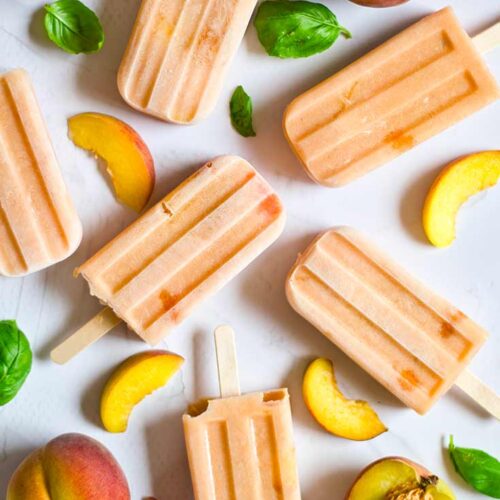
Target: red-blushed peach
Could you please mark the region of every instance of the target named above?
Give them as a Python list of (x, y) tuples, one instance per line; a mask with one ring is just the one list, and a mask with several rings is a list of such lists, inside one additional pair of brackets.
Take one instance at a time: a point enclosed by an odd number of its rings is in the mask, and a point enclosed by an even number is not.
[(134, 129), (122, 121), (109, 115), (97, 113), (83, 113), (71, 117), (68, 121), (69, 133), (70, 137), (76, 145), (91, 152), (104, 160), (107, 167), (107, 172), (111, 178), (116, 195), (120, 202), (139, 212), (144, 208), (150, 197), (155, 185), (155, 172), (153, 159), (146, 144)]
[(118, 463), (110, 452), (96, 440), (81, 434), (64, 434), (52, 440), (45, 446), (35, 451), (23, 461), (14, 473), (9, 483), (7, 493), (7, 500), (130, 500), (130, 493), (126, 478)]
[(362, 470), (346, 496), (345, 500), (408, 500), (418, 499), (439, 500), (454, 500), (455, 496), (447, 484), (424, 467), (404, 457), (386, 457), (374, 462)]

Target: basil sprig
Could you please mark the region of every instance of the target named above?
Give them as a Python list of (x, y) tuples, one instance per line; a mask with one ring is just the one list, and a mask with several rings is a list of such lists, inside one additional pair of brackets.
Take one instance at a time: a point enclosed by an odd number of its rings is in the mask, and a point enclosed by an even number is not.
[(32, 354), (28, 340), (24, 334), (17, 326), (16, 322), (12, 320), (0, 321), (0, 406), (5, 405), (14, 398), (22, 386), (31, 370), (32, 360)]
[(351, 34), (347, 29), (340, 25), (335, 15), (324, 5), (303, 0), (296, 1), (282, 0), (271, 1), (267, 0), (260, 4), (254, 22), (259, 40), (269, 55), (284, 58), (294, 58), (307, 57), (325, 50), (329, 48), (341, 34), (346, 38), (351, 38)]
[(488, 496), (495, 498), (500, 498), (500, 462), (495, 458), (483, 451), (475, 449), (456, 447), (454, 443), (453, 436), (450, 436), (450, 441), (448, 449), (452, 461), (456, 470), (464, 480), (476, 490)]
[(45, 9), (46, 13), (44, 22), (46, 31), (49, 38), (58, 46), (67, 52), (73, 54), (98, 52), (102, 47), (104, 42), (104, 33), (100, 21), (95, 13), (78, 0), (59, 0), (51, 4), (45, 5)]
[(248, 137), (257, 136), (253, 128), (253, 123), (252, 116), (253, 110), (252, 101), (249, 95), (245, 91), (241, 85), (235, 89), (230, 101), (230, 113), (232, 125), (241, 136)]

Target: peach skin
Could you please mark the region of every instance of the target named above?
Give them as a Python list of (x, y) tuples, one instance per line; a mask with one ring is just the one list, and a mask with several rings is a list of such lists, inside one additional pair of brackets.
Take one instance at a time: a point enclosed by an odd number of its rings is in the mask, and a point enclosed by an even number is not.
[(72, 141), (79, 147), (89, 151), (106, 162), (106, 170), (110, 177), (118, 200), (125, 205), (139, 212), (144, 208), (150, 197), (155, 185), (155, 171), (153, 158), (147, 146), (136, 131), (121, 120), (108, 115), (97, 113), (82, 113), (68, 119), (69, 135)]
[(386, 457), (372, 463), (363, 470), (355, 481), (347, 495), (345, 500), (409, 500), (414, 499), (437, 500), (454, 500), (455, 497), (448, 485), (442, 480), (422, 466), (403, 457)]
[(115, 433), (124, 432), (127, 428), (130, 414), (135, 406), (142, 401), (145, 397), (166, 384), (170, 379), (180, 368), (185, 361), (182, 357), (166, 351), (158, 350), (152, 350), (133, 355), (118, 366), (109, 379), (101, 397), (101, 419), (106, 430)]
[(303, 378), (303, 395), (306, 405), (317, 422), (329, 432), (343, 438), (360, 441), (374, 438), (387, 430), (375, 412), (367, 402), (346, 399), (338, 388), (332, 363), (328, 359), (318, 358), (309, 365)]
[(81, 434), (64, 434), (52, 440), (45, 446), (35, 451), (25, 459), (14, 473), (10, 480), (7, 491), (7, 500), (130, 500), (130, 494), (127, 481), (119, 465), (109, 451), (96, 440)]
[(500, 177), (500, 151), (485, 151), (466, 156), (451, 163), (437, 177), (430, 189), (426, 199), (423, 211), (423, 224), (424, 230), (430, 242), (437, 247), (445, 247), (450, 245), (455, 239), (456, 216), (460, 208), (470, 197), (479, 192), (495, 185)]

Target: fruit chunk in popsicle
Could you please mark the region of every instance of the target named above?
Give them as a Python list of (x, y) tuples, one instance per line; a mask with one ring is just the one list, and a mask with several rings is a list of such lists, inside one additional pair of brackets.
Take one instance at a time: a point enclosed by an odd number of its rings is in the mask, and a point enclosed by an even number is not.
[[(300, 500), (300, 494), (293, 436), (293, 429), (288, 390), (284, 389), (240, 395), (238, 383), (235, 391), (224, 392), (224, 378), (220, 374), (221, 388), (221, 399), (210, 400), (207, 407), (202, 413), (186, 414), (183, 418), (185, 437), (194, 491), (196, 500), (217, 500), (227, 499), (250, 500)], [(218, 348), (219, 373), (226, 369)], [(228, 332), (228, 327), (220, 327), (216, 333), (232, 334), (232, 330)], [(228, 362), (236, 368), (236, 360)]]
[[(89, 283), (91, 293), (110, 308), (104, 310), (101, 317), (94, 320), (91, 329), (84, 327), (53, 351), (53, 361), (64, 363), (119, 322), (118, 317), (147, 342), (152, 345), (157, 344), (201, 302), (224, 286), (279, 237), (284, 225), (285, 213), (280, 200), (275, 192), (248, 162), (236, 156), (221, 156), (206, 164), (98, 252), (77, 270)], [(75, 342), (80, 336), (82, 343)]]
[(130, 40), (121, 64), (118, 76), (118, 86), (121, 94), (127, 103), (138, 110), (166, 121), (185, 124), (204, 118), (212, 111), (218, 98), (227, 71), (243, 37), (257, 0), (143, 0)]
[(65, 259), (75, 251), (81, 241), (82, 229), (80, 221), (65, 186), (46, 127), (28, 73), (20, 68), (0, 75), (0, 274), (7, 276), (21, 276), (40, 270)]
[(287, 280), (286, 290), (288, 299), (292, 307), (405, 404), (422, 414), (428, 411), (438, 398), (454, 384), (487, 338), (487, 333), (460, 311), (428, 289), (402, 269), (353, 229), (342, 228), (322, 234), (300, 255)]
[(493, 46), (492, 37), (478, 36), (476, 45), (462, 28), (452, 9), (448, 7), (424, 18), (339, 72), (298, 97), (288, 106), (284, 118), (284, 131), (290, 145), (311, 178), (318, 183), (331, 187), (337, 187), (352, 181), (398, 156), (405, 151), (439, 133), (499, 98), (500, 90), (477, 48), (485, 50)]

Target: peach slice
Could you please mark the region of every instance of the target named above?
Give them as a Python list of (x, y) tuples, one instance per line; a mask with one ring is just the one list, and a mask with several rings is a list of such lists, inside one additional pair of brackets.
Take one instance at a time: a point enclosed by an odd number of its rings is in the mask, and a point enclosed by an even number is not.
[(317, 422), (329, 432), (337, 436), (353, 440), (369, 440), (388, 430), (367, 402), (346, 399), (338, 388), (332, 363), (328, 359), (318, 358), (309, 365), (303, 378), (303, 395), (306, 405)]
[(68, 119), (69, 135), (72, 141), (78, 146), (93, 153), (97, 157), (103, 159), (106, 164), (106, 170), (110, 177), (117, 197), (119, 201), (138, 212), (144, 208), (148, 201), (154, 188), (155, 180), (155, 172), (153, 159), (147, 146), (136, 131), (121, 120), (108, 115), (97, 113), (82, 113)]
[(371, 464), (362, 471), (346, 496), (346, 500), (415, 500), (419, 499), (426, 500), (454, 500), (455, 496), (447, 484), (422, 466), (402, 457), (386, 457)]
[(438, 176), (431, 187), (426, 199), (423, 211), (423, 224), (424, 230), (430, 242), (437, 247), (447, 247), (455, 240), (455, 221), (457, 213), (462, 204), (471, 196), (496, 184), (500, 176), (500, 151), (485, 151), (466, 156), (457, 160), (446, 167)]
[(152, 350), (133, 355), (117, 367), (106, 384), (101, 397), (101, 418), (104, 426), (109, 432), (118, 433), (124, 432), (127, 428), (130, 414), (135, 406), (147, 396), (157, 389), (165, 385), (180, 368), (185, 360), (176, 354), (161, 350)]

